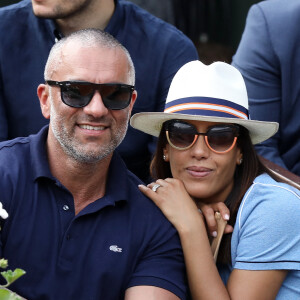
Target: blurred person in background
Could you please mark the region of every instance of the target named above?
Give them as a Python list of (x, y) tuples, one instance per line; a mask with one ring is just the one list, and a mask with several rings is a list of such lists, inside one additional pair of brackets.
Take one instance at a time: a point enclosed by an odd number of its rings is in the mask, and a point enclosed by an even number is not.
[[(136, 89), (138, 93), (138, 98), (133, 109), (132, 114), (145, 111), (162, 111), (170, 83), (177, 70), (187, 62), (198, 58), (198, 53), (192, 41), (176, 28), (154, 16), (130, 2), (119, 0), (81, 0), (75, 1), (53, 0), (24, 0), (14, 5), (0, 8), (0, 140), (6, 140), (35, 133), (48, 122), (41, 114), (38, 99), (36, 93), (36, 86), (43, 81), (43, 67), (53, 44), (63, 36), (66, 36), (75, 31), (86, 28), (96, 28), (104, 30), (109, 33), (122, 43), (129, 51), (136, 69)], [(119, 152), (130, 170), (145, 181), (149, 181), (149, 165), (155, 146), (155, 140), (149, 136), (130, 128), (124, 140), (118, 148)]]
[(300, 2), (296, 0), (283, 1), (279, 0), (269, 0), (253, 5), (249, 10), (244, 31), (238, 48), (232, 63), (242, 74), (246, 83), (249, 100), (250, 117), (257, 120), (268, 121), (275, 121), (280, 124), (279, 131), (271, 138), (257, 145), (256, 149), (260, 155), (297, 175), (300, 175), (300, 120), (298, 114), (300, 110), (300, 83), (299, 79), (300, 61), (300, 37), (299, 33), (300, 21)]

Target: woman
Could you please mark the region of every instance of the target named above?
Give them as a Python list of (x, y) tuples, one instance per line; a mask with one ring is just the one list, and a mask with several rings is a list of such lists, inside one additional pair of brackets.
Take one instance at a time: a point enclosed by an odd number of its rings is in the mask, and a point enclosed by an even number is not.
[[(172, 81), (166, 102), (165, 112), (159, 113), (142, 113), (134, 115), (131, 120), (131, 125), (135, 128), (155, 136), (159, 136), (157, 148), (151, 167), (152, 175), (157, 181), (147, 186), (140, 186), (140, 190), (152, 199), (178, 230), (184, 253), (192, 299), (264, 299), (300, 299), (300, 195), (298, 190), (280, 181), (264, 167), (253, 148), (253, 144), (260, 143), (277, 132), (278, 123), (253, 121), (248, 119), (248, 101), (246, 89), (242, 76), (233, 66), (220, 62), (207, 66), (198, 61), (193, 61), (183, 66), (177, 73)], [(230, 214), (229, 224), (235, 227), (232, 234), (224, 235), (218, 258), (218, 270), (214, 262), (205, 223), (197, 208), (221, 210), (223, 217), (229, 219), (223, 204), (229, 208)], [(205, 214), (210, 225), (213, 214)]]

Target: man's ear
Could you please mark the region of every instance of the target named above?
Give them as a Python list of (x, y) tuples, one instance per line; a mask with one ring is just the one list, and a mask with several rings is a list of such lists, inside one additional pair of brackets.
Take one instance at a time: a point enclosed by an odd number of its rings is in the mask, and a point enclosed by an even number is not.
[(129, 106), (130, 112), (131, 112), (135, 102), (137, 98), (137, 92), (135, 89), (132, 94), (132, 96), (131, 101)]
[(46, 119), (50, 119), (50, 101), (49, 90), (49, 86), (44, 84), (40, 84), (37, 89), (37, 93), (40, 103), (41, 111), (43, 115)]

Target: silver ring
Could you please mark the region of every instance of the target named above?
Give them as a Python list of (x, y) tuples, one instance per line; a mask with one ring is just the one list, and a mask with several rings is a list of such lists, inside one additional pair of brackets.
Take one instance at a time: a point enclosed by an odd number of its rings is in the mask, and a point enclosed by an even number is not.
[(156, 192), (159, 187), (161, 187), (161, 185), (160, 184), (156, 184), (152, 187), (152, 191)]

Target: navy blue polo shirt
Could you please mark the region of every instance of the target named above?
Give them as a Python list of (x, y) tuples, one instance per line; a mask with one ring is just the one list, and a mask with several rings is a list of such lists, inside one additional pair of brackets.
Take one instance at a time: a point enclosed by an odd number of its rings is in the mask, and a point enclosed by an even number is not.
[[(0, 140), (5, 140), (38, 132), (42, 126), (49, 122), (42, 116), (36, 90), (38, 85), (44, 82), (43, 74), (45, 65), (49, 52), (55, 41), (57, 29), (54, 22), (49, 19), (43, 19), (35, 17), (32, 11), (31, 0), (24, 0), (17, 4), (0, 9)], [(136, 69), (136, 86), (138, 97), (133, 109), (133, 114), (139, 112), (163, 111), (166, 97), (172, 78), (181, 66), (190, 61), (198, 59), (198, 55), (194, 44), (181, 32), (173, 26), (157, 18), (130, 2), (119, 0), (115, 0), (116, 6), (114, 13), (105, 30), (116, 38), (128, 49)], [(117, 149), (130, 170), (143, 179), (147, 179), (149, 172), (149, 163), (155, 147), (154, 138), (129, 126), (127, 134), (124, 140)]]
[(169, 290), (182, 299), (186, 299), (186, 292), (183, 256), (177, 232), (154, 204), (139, 191), (137, 185), (141, 182), (126, 167), (118, 155), (114, 154), (110, 165), (105, 196), (92, 203), (75, 216), (73, 196), (50, 172), (45, 148), (48, 129), (47, 125), (37, 134), (0, 143), (0, 178), (1, 202), (9, 214), (9, 218), (1, 222), (1, 247), (0, 256), (9, 260), (9, 268), (23, 268), (27, 273), (11, 285), (12, 289), (29, 300), (40, 299), (83, 299), (124, 299), (124, 293), (127, 288), (138, 285), (148, 285), (160, 287)]

